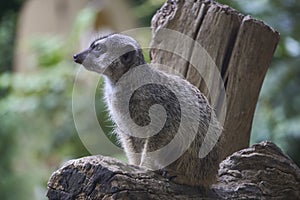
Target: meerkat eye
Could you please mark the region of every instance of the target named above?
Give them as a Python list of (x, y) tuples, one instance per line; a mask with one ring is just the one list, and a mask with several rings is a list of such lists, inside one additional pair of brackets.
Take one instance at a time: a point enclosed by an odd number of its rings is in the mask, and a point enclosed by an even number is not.
[(97, 45), (94, 49), (94, 50), (99, 51), (102, 49), (101, 46), (102, 45)]
[(92, 46), (93, 50), (101, 53), (105, 53), (107, 50), (106, 46), (102, 44), (99, 44)]

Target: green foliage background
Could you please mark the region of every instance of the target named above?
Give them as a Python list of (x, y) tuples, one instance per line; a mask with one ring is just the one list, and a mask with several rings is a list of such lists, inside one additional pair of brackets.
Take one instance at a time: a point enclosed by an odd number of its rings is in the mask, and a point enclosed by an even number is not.
[[(61, 164), (65, 161), (74, 158), (89, 155), (77, 135), (72, 116), (72, 91), (76, 71), (71, 59), (74, 52), (74, 42), (79, 42), (79, 37), (83, 31), (93, 20), (94, 14), (92, 10), (83, 10), (78, 16), (68, 41), (58, 37), (34, 38), (31, 42), (31, 47), (35, 50), (39, 68), (36, 73), (24, 74), (17, 74), (12, 71), (14, 45), (18, 13), (22, 5), (22, 0), (0, 1), (0, 138), (0, 199), (45, 199), (45, 193), (47, 181), (51, 173)], [(299, 91), (300, 79), (300, 25), (297, 20), (300, 19), (300, 2), (295, 0), (282, 1), (276, 0), (251, 0), (237, 1), (220, 0), (223, 4), (228, 4), (243, 13), (249, 14), (266, 22), (281, 33), (281, 39), (271, 66), (267, 74), (261, 93), (253, 125), (251, 143), (267, 140), (271, 140), (281, 147), (287, 153), (300, 165), (300, 106), (300, 95)], [(130, 0), (135, 16), (140, 20), (141, 25), (149, 26), (152, 16), (163, 2), (163, 0)], [(97, 100), (96, 106), (99, 122), (105, 122), (108, 127), (105, 131), (110, 132), (110, 123), (106, 122), (107, 116), (104, 111), (104, 104)], [(101, 96), (102, 83), (100, 81), (97, 96)], [(112, 135), (110, 140), (116, 140)]]

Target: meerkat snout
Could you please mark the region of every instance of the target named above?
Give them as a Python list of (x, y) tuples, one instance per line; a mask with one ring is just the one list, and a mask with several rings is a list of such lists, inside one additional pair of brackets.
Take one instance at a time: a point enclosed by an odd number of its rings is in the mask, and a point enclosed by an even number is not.
[(84, 60), (85, 60), (87, 55), (89, 52), (90, 51), (86, 51), (76, 54), (73, 55), (74, 62), (78, 63), (79, 64), (83, 64)]

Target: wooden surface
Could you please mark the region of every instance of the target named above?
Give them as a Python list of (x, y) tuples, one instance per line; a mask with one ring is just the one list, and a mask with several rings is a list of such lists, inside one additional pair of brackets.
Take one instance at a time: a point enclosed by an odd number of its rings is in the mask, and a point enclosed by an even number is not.
[(156, 199), (162, 200), (179, 199), (198, 199), (201, 193), (199, 189), (175, 184), (158, 174), (136, 166), (128, 165), (110, 157), (96, 156), (91, 156), (75, 160), (71, 160), (53, 174), (48, 183), (48, 190), (47, 197), (51, 200), (65, 199), (63, 200), (80, 199), (84, 200), (87, 199)]
[(290, 158), (283, 154), (275, 144), (264, 142), (253, 146), (235, 153), (222, 162), (219, 171), (218, 182), (205, 192), (203, 190), (173, 183), (171, 180), (153, 172), (135, 166), (129, 165), (108, 157), (98, 156), (92, 156), (69, 161), (52, 175), (48, 184), (48, 191), (47, 195), (50, 200), (70, 200), (79, 199), (83, 200), (90, 199), (104, 200), (111, 199), (120, 199), (124, 200), (139, 199), (165, 200), (206, 199), (297, 199), (300, 195), (300, 169), (293, 162)]
[[(175, 70), (197, 87), (209, 98), (218, 115), (225, 114), (224, 110), (221, 110), (223, 104), (227, 111), (224, 123), (224, 158), (234, 152), (241, 149), (249, 146), (250, 133), (255, 109), (262, 83), (273, 56), (277, 44), (279, 39), (279, 33), (274, 30), (262, 22), (241, 14), (229, 7), (214, 2), (202, 0), (194, 1), (168, 0), (161, 9), (157, 12), (152, 21), (153, 34), (151, 55), (152, 59), (152, 63), (158, 63), (163, 64)], [(195, 49), (196, 45), (190, 42), (183, 43), (180, 39), (174, 41), (174, 52), (181, 50), (180, 56), (160, 49), (163, 44), (167, 42), (169, 36), (162, 36), (162, 29), (171, 29), (179, 32), (191, 38), (201, 45), (208, 54), (202, 53)], [(226, 103), (223, 99), (215, 79), (215, 73), (219, 73), (222, 78), (221, 84), (226, 90)], [(191, 63), (191, 62), (200, 64), (202, 69), (201, 75)], [(212, 62), (206, 57), (210, 57), (218, 70), (213, 69)], [(190, 59), (183, 59), (187, 53)], [(203, 76), (208, 77), (204, 82)]]
[(217, 193), (221, 199), (300, 199), (300, 168), (274, 144), (270, 142), (263, 142), (254, 145), (250, 148), (244, 149), (233, 154), (225, 160), (221, 162), (218, 176), (218, 183), (212, 186), (213, 190)]

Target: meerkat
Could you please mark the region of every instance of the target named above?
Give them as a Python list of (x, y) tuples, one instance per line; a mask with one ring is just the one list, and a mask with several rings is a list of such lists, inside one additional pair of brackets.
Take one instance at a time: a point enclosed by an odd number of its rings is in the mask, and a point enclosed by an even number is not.
[[(164, 169), (177, 183), (195, 186), (201, 186), (206, 187), (212, 184), (215, 180), (221, 156), (220, 137), (219, 137), (222, 127), (216, 117), (213, 109), (206, 98), (197, 88), (181, 77), (161, 71), (146, 63), (140, 46), (137, 41), (127, 35), (119, 34), (111, 34), (95, 40), (86, 50), (74, 55), (74, 62), (83, 65), (86, 69), (102, 75), (105, 81), (104, 96), (110, 115), (115, 124), (115, 132), (128, 158), (130, 164), (139, 165), (153, 170)], [(199, 157), (199, 152), (207, 133), (208, 129), (218, 142), (204, 158)], [(154, 109), (153, 105), (161, 105)], [(150, 123), (155, 124), (149, 128)], [(177, 157), (173, 155), (181, 154)]]

